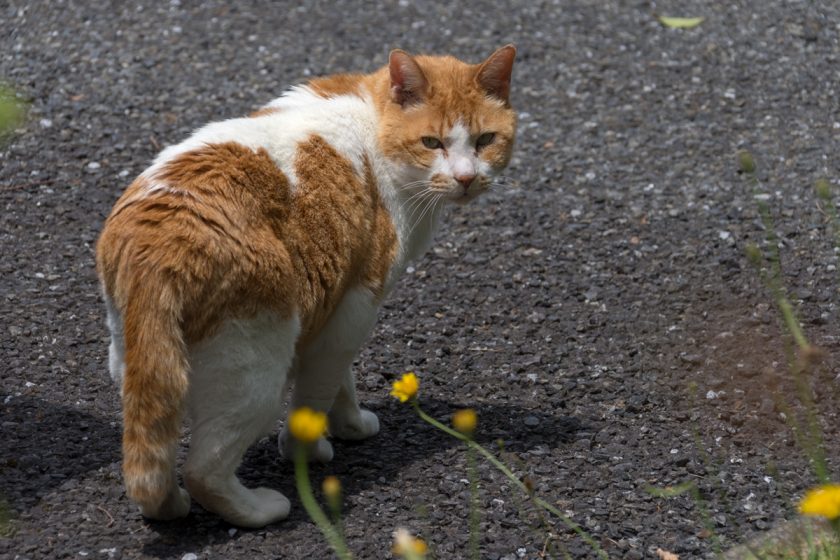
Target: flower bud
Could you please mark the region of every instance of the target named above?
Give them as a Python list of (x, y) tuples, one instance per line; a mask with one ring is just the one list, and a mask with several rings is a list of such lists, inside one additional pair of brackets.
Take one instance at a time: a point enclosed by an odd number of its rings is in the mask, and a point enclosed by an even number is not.
[(455, 412), (452, 418), (452, 424), (455, 429), (465, 435), (472, 435), (475, 430), (477, 422), (477, 417), (476, 412), (472, 409), (463, 409)]
[(827, 179), (822, 178), (815, 181), (815, 191), (819, 199), (826, 201), (829, 201), (831, 197), (831, 186)]
[(327, 476), (323, 481), (322, 485), (322, 489), (325, 496), (330, 499), (337, 497), (341, 495), (341, 484), (338, 478), (334, 476)]
[(739, 167), (742, 172), (751, 174), (755, 172), (756, 168), (755, 162), (752, 155), (749, 151), (745, 150), (738, 151), (738, 157)]
[(751, 264), (757, 267), (761, 266), (763, 256), (761, 251), (759, 247), (753, 243), (749, 243), (745, 249), (745, 253), (748, 260)]
[(336, 513), (340, 511), (341, 507), (341, 497), (342, 489), (341, 484), (338, 478), (334, 476), (327, 476), (322, 483), (322, 491), (331, 510)]

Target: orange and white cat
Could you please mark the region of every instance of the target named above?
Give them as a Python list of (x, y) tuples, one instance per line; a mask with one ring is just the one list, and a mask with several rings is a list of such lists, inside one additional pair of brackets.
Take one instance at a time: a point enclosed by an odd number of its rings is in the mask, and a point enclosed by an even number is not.
[[(330, 436), (358, 440), (378, 433), (378, 418), (358, 405), (350, 366), (374, 324), (378, 308), (408, 262), (427, 249), (445, 203), (465, 203), (486, 190), (509, 161), (517, 120), (508, 100), (515, 48), (508, 44), (480, 64), (468, 64), (451, 57), (412, 56), (401, 50), (391, 52), (388, 65), (371, 75), (330, 75), (294, 88), (249, 117), (209, 124), (181, 143), (165, 149), (127, 189), (108, 217), (97, 246), (97, 267), (105, 295), (111, 340), (110, 373), (121, 387), (123, 410), (123, 470), (127, 493), (150, 519), (172, 519), (188, 514), (191, 497), (235, 526), (259, 527), (287, 517), (291, 503), (280, 493), (269, 488), (246, 489), (234, 474), (246, 449), (281, 417), (286, 386), (292, 385), (292, 408), (304, 406), (328, 412)], [(183, 474), (187, 493), (176, 484), (175, 455), (184, 412), (191, 422), (191, 442)], [(324, 438), (316, 444), (315, 458), (329, 461), (334, 451)], [(284, 432), (280, 448), (289, 445)]]

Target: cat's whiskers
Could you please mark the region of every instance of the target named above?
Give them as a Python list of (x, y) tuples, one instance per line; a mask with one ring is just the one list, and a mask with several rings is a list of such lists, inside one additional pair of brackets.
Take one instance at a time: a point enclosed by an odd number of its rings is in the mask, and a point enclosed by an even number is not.
[(520, 188), (520, 184), (518, 180), (508, 176), (494, 176), (489, 183), (489, 187), (501, 187), (505, 188), (514, 189)]
[(421, 185), (429, 185), (432, 181), (428, 179), (420, 179), (422, 180), (417, 180), (406, 183), (398, 187), (398, 190), (406, 190), (414, 186)]
[(417, 213), (417, 211), (422, 209), (418, 218), (417, 222), (421, 221), (419, 218), (424, 214), (429, 204), (437, 195), (432, 189), (427, 189), (422, 193), (423, 195), (416, 200), (411, 209), (411, 212), (408, 218), (408, 223), (412, 224), (416, 223), (414, 218)]
[(425, 195), (429, 194), (431, 185), (431, 181), (425, 180), (421, 180), (408, 183), (402, 186), (400, 190), (404, 191), (417, 186), (421, 187), (418, 191), (412, 194), (406, 199), (399, 203), (400, 211), (403, 216), (410, 213), (413, 215), (414, 210), (423, 202)]
[(427, 197), (435, 194), (435, 191), (431, 188), (432, 184), (430, 181), (425, 181), (424, 188), (415, 193), (405, 201), (402, 208), (405, 210), (405, 214), (410, 214), (408, 218), (408, 222), (411, 223), (416, 212), (423, 204), (427, 199)]
[(429, 211), (431, 209), (430, 217), (434, 215), (437, 206), (440, 201), (444, 199), (444, 196), (434, 191), (429, 190), (428, 192), (432, 194), (428, 199), (424, 199), (426, 203), (421, 213), (416, 221), (415, 220), (407, 236), (407, 239), (411, 239), (412, 235), (419, 224), (423, 222), (423, 219)]
[(401, 208), (404, 209), (407, 207), (410, 208), (414, 206), (417, 202), (417, 200), (422, 199), (424, 195), (430, 193), (430, 185), (425, 185), (424, 188), (413, 194), (407, 199), (401, 203)]
[(520, 183), (511, 177), (503, 176), (493, 177), (488, 183), (486, 189), (490, 191), (507, 194), (517, 191), (521, 187)]

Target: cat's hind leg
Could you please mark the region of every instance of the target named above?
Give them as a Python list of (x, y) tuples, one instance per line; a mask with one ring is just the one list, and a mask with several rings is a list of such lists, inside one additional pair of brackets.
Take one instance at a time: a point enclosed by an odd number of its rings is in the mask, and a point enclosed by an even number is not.
[(267, 488), (248, 489), (240, 482), (235, 473), (247, 448), (259, 437), (270, 431), (281, 414), (286, 377), (292, 362), (300, 327), (298, 319), (279, 320), (275, 317), (264, 315), (248, 320), (228, 321), (217, 335), (191, 349), (192, 374), (189, 401), (192, 431), (192, 438), (185, 468), (185, 483), (191, 495), (206, 509), (219, 515), (231, 524), (244, 527), (260, 527), (288, 517), (290, 502), (280, 492)]

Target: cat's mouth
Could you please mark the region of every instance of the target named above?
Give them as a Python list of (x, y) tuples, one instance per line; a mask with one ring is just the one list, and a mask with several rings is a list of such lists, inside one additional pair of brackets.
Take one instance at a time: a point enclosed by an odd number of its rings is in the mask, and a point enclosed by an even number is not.
[(462, 190), (460, 194), (456, 194), (450, 197), (450, 200), (454, 203), (458, 205), (464, 205), (470, 202), (479, 196), (484, 190), (479, 187), (475, 187), (474, 189), (466, 190)]
[(487, 190), (487, 185), (485, 180), (480, 177), (472, 179), (469, 183), (462, 181), (455, 180), (451, 177), (436, 176), (433, 184), (433, 188), (441, 196), (450, 202), (459, 205), (463, 205), (471, 201)]

